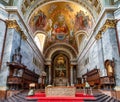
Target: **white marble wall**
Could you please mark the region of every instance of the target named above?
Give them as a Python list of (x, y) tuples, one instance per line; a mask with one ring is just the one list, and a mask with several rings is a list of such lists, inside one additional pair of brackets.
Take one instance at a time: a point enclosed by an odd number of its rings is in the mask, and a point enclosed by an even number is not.
[[(115, 66), (116, 70), (115, 68), (116, 80), (116, 85), (119, 86), (120, 86), (120, 53), (118, 51), (118, 45), (116, 45), (116, 41), (114, 39), (112, 33), (111, 34), (111, 38), (113, 38), (112, 40), (113, 44), (112, 45), (113, 47), (116, 51), (116, 53), (113, 53), (115, 58)], [(118, 21), (117, 24), (117, 30), (116, 28), (118, 36), (118, 41), (120, 45), (120, 21)], [(120, 8), (118, 9), (114, 12), (115, 19), (119, 20), (120, 18)], [(120, 4), (120, 3), (119, 2), (119, 4)], [(118, 4), (118, 6), (119, 6), (119, 5)]]
[(6, 25), (4, 21), (0, 20), (0, 64), (1, 62), (1, 58), (3, 45), (4, 41), (4, 37), (6, 32)]
[[(16, 20), (20, 27), (21, 31), (23, 31), (23, 33), (27, 36), (27, 40), (23, 40), (22, 38), (21, 43), (21, 49), (22, 59), (22, 63), (27, 66), (27, 68), (31, 70), (37, 72), (35, 73), (40, 74), (41, 71), (44, 70), (43, 67), (44, 63), (43, 60), (44, 60), (42, 55), (35, 44), (33, 40), (33, 38), (30, 34), (30, 32), (27, 26), (26, 26), (27, 24), (22, 20), (22, 16), (21, 18), (18, 12), (17, 14), (17, 10), (13, 12), (9, 12), (9, 11), (8, 9), (9, 15), (9, 19), (11, 19)], [(0, 90), (6, 90), (7, 88), (7, 83), (6, 85), (7, 79), (8, 74), (9, 76), (9, 68), (6, 64), (6, 62), (11, 62), (12, 60), (12, 55), (14, 54), (15, 50), (20, 44), (20, 33), (22, 33), (18, 31), (17, 32), (15, 28), (9, 29), (11, 28), (7, 28), (6, 38), (5, 43), (3, 59), (2, 64), (0, 71)], [(3, 7), (2, 12), (0, 7), (0, 17), (4, 20), (8, 19), (8, 14), (4, 9)], [(35, 57), (38, 61), (40, 63), (41, 67), (37, 66), (33, 63), (33, 57)], [(0, 34), (2, 33), (1, 32), (4, 33), (5, 26), (0, 22), (0, 29), (1, 29), (3, 30), (0, 30)], [(0, 36), (0, 42), (2, 42), (2, 36), (1, 34)]]
[(7, 29), (7, 33), (6, 38), (8, 40), (5, 41), (5, 45), (3, 57), (2, 64), (0, 72), (0, 89), (2, 87), (3, 88), (4, 86), (4, 90), (7, 89), (6, 85), (7, 77), (9, 74), (9, 69), (6, 64), (6, 62), (10, 62), (11, 60), (11, 55), (12, 47), (13, 35), (15, 30), (13, 29)]
[[(91, 70), (96, 67), (100, 69), (100, 76), (105, 76), (107, 75), (106, 70), (104, 65), (104, 61), (107, 59), (111, 59), (111, 60), (117, 56), (118, 56), (118, 54), (117, 50), (118, 52), (117, 48), (118, 49), (116, 37), (116, 33), (114, 29), (109, 29), (104, 32), (103, 31), (102, 37), (103, 38), (95, 41), (95, 37), (97, 33), (98, 34), (99, 31), (104, 24), (107, 18), (108, 19), (114, 19), (114, 15), (113, 14), (115, 9), (111, 9), (108, 13), (107, 9), (103, 14), (104, 15), (100, 16), (91, 36), (90, 40), (88, 40), (87, 46), (83, 51), (80, 55), (79, 53), (78, 60), (78, 66), (77, 70), (78, 68), (77, 77), (83, 76), (82, 75), (87, 72), (87, 68), (89, 70)], [(89, 58), (89, 63), (86, 65), (84, 65), (84, 61), (85, 61), (88, 56)], [(117, 49), (114, 50), (113, 48), (115, 47)], [(117, 64), (119, 63), (116, 60)], [(118, 13), (119, 12), (115, 13), (118, 14)], [(113, 35), (115, 37), (112, 37)], [(117, 58), (118, 60), (120, 59), (118, 58)], [(118, 80), (117, 83), (119, 83)], [(117, 66), (119, 66), (118, 64)], [(111, 35), (112, 33), (112, 36)], [(116, 68), (117, 70), (117, 67)]]

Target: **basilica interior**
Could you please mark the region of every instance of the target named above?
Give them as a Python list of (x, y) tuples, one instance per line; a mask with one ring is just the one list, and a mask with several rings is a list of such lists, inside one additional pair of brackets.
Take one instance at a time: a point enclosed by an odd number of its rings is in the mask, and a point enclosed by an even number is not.
[[(4, 100), (21, 92), (25, 90), (29, 90), (30, 86), (34, 86), (36, 90), (44, 90), (48, 86), (59, 87), (63, 86), (62, 92), (66, 86), (70, 86), (83, 93), (86, 86), (86, 81), (89, 87), (93, 90), (102, 94), (109, 96), (111, 101), (102, 101), (105, 102), (119, 102), (116, 100), (120, 100), (120, 21), (120, 0), (0, 0), (0, 100)], [(11, 102), (19, 102), (17, 101), (8, 101)], [(113, 97), (114, 101), (110, 98)]]

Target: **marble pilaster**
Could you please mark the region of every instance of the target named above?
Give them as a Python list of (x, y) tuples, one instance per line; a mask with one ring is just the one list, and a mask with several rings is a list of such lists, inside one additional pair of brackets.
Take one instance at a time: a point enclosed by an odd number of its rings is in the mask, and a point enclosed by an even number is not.
[(7, 80), (7, 76), (9, 75), (9, 69), (6, 65), (6, 62), (10, 62), (11, 60), (12, 45), (13, 37), (15, 29), (7, 29), (7, 33), (6, 38), (8, 40), (5, 41), (5, 45), (3, 57), (2, 64), (0, 72), (0, 84), (1, 82), (0, 87), (2, 87), (2, 89), (0, 89), (0, 90), (4, 89), (5, 91), (7, 88), (6, 84)]
[(49, 86), (51, 83), (51, 74), (52, 76), (51, 69), (51, 65), (48, 65), (49, 71)]
[(98, 59), (99, 61), (98, 68), (100, 68), (100, 76), (103, 77), (101, 76), (106, 76), (107, 75), (106, 70), (104, 66), (104, 56), (103, 47), (103, 43), (102, 32), (100, 31), (96, 36), (97, 45), (98, 49)]
[(73, 84), (73, 65), (71, 65), (70, 68), (70, 81), (72, 87)]

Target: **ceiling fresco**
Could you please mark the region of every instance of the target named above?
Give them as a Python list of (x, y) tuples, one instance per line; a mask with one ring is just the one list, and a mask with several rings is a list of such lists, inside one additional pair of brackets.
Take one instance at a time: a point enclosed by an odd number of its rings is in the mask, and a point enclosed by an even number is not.
[(36, 9), (35, 12), (33, 12), (31, 17), (29, 21), (29, 24), (34, 34), (37, 31), (45, 31), (46, 33), (46, 40), (44, 48), (44, 50), (50, 46), (51, 45), (55, 43), (65, 43), (69, 44), (77, 50), (77, 46), (74, 33), (81, 30), (85, 30), (88, 34), (91, 31), (94, 24), (94, 21), (90, 13), (84, 7), (79, 5), (75, 3), (67, 2), (52, 2), (54, 3), (50, 3)]

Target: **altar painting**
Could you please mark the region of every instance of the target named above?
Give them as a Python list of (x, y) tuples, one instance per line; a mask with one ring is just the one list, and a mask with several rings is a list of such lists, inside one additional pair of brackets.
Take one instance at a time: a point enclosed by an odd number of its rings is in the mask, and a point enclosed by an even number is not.
[(67, 67), (66, 69), (67, 65), (66, 58), (62, 55), (56, 57), (54, 63), (55, 61), (54, 65), (54, 69), (56, 70), (54, 70), (55, 74), (54, 77), (67, 77)]

